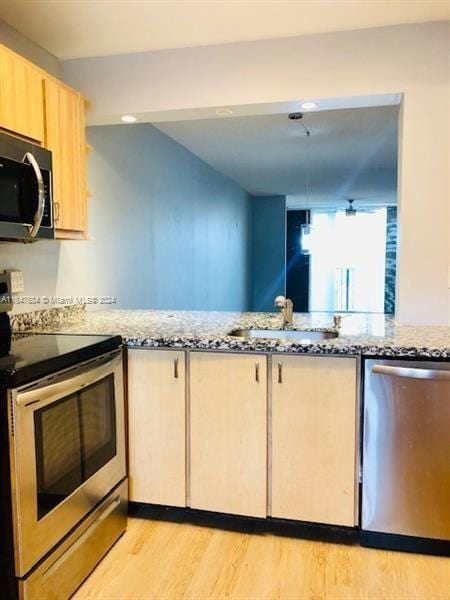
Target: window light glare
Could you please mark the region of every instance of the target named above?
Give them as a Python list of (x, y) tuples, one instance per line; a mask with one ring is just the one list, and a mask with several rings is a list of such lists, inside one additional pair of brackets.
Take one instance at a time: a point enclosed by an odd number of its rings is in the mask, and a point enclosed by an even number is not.
[(138, 120), (137, 119), (135, 116), (131, 115), (122, 115), (121, 118), (122, 122), (127, 123), (134, 123)]

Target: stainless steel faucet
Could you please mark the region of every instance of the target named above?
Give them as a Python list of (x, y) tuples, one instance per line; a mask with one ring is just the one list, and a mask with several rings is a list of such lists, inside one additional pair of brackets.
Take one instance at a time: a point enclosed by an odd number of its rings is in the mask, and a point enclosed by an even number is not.
[(293, 301), (283, 296), (277, 296), (275, 299), (275, 307), (280, 309), (282, 315), (283, 321), (283, 328), (290, 326), (292, 326), (293, 322)]
[(342, 316), (337, 314), (333, 315), (333, 323), (336, 330), (338, 330), (341, 328)]

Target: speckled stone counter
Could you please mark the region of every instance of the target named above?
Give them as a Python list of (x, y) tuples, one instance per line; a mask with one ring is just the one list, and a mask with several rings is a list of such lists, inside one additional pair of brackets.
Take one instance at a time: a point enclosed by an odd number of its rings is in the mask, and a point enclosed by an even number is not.
[(14, 313), (10, 315), (11, 327), (16, 332), (20, 332), (31, 331), (36, 329), (45, 331), (46, 328), (56, 328), (62, 325), (68, 321), (82, 321), (86, 315), (86, 306), (83, 304), (72, 304), (70, 305), (34, 311), (19, 313)]
[[(297, 341), (284, 339), (243, 339), (228, 335), (231, 331), (240, 328), (280, 329), (282, 316), (278, 313), (256, 313), (140, 310), (110, 310), (90, 312), (80, 309), (71, 312), (67, 309), (63, 319), (56, 311), (53, 319), (47, 310), (42, 320), (36, 312), (33, 317), (17, 318), (14, 324), (15, 331), (31, 331), (39, 333), (92, 334), (120, 334), (129, 347), (176, 348), (229, 351), (242, 351), (354, 355), (411, 358), (450, 359), (450, 327), (421, 327), (399, 326), (393, 320), (382, 315), (358, 314), (343, 315), (342, 326), (338, 338), (310, 343), (301, 343)], [(306, 330), (333, 331), (332, 315), (328, 313), (315, 313), (303, 314), (295, 313), (293, 329)]]

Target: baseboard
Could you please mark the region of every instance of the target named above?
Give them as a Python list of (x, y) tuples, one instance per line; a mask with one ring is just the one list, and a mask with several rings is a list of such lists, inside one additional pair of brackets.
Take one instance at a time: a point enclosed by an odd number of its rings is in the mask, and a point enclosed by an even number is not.
[(441, 540), (385, 533), (362, 531), (360, 533), (360, 541), (362, 546), (371, 548), (386, 549), (405, 552), (446, 556), (450, 556), (450, 540)]
[(187, 508), (180, 508), (157, 505), (129, 502), (129, 515), (141, 518), (173, 522), (193, 524), (199, 526), (261, 535), (268, 534), (345, 544), (356, 544), (359, 540), (359, 533), (357, 528), (304, 522), (289, 520), (269, 518), (260, 518), (226, 514)]

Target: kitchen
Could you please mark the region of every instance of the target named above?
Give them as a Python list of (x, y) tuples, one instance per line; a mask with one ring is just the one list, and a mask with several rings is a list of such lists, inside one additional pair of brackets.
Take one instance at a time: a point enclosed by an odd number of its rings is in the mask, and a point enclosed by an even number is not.
[[(3, 457), (2, 474), (2, 526), (7, 534), (1, 553), (1, 571), (11, 597), (69, 597), (96, 567), (74, 597), (365, 597), (448, 597), (449, 489), (448, 425), (450, 356), (448, 170), (448, 19), (431, 12), (427, 19), (411, 14), (410, 24), (396, 19), (334, 30), (332, 10), (327, 24), (310, 8), (320, 30), (269, 29), (272, 35), (169, 41), (160, 40), (158, 48), (132, 34), (136, 24), (121, 4), (122, 27), (131, 34), (118, 38), (105, 10), (88, 2), (85, 14), (75, 2), (58, 11), (52, 3), (5, 2), (1, 9), (0, 98), (1, 153), (9, 172), (2, 180), (2, 199), (21, 209), (19, 223), (11, 210), (2, 216), (2, 304)], [(258, 270), (286, 251), (286, 239), (268, 254), (251, 240), (269, 196), (284, 219), (294, 212), (309, 219), (298, 226), (317, 232), (325, 208), (343, 216), (355, 203), (357, 223), (398, 206), (394, 316), (351, 305), (352, 272), (345, 271), (345, 286), (326, 313), (314, 311), (314, 245), (300, 259), (311, 261), (310, 308), (291, 314), (287, 282)], [(342, 125), (345, 113), (367, 127), (365, 148), (376, 149), (376, 134), (384, 141), (378, 156), (361, 155), (362, 172), (381, 199), (378, 205), (356, 177), (334, 200), (317, 165), (329, 166), (321, 137), (338, 131), (331, 159), (357, 145), (354, 136), (345, 148), (345, 134), (362, 135), (363, 126)], [(268, 189), (263, 177), (279, 154), (299, 162), (298, 187)], [(259, 150), (255, 184), (244, 183), (237, 164), (246, 143)], [(141, 9), (164, 22), (183, 22), (169, 2)], [(201, 17), (211, 26), (227, 17), (224, 3), (211, 4)], [(23, 181), (23, 202), (14, 204), (10, 180)], [(80, 37), (69, 26), (76, 15), (87, 34)], [(39, 34), (28, 11), (49, 25)], [(25, 198), (40, 199), (30, 219)], [(383, 215), (382, 238), (379, 247), (387, 242), (387, 217)], [(241, 2), (240, 16), (244, 21), (252, 3)], [(264, 221), (263, 234), (277, 225), (273, 217)], [(88, 36), (100, 19), (104, 24), (98, 36)], [(388, 252), (377, 253), (384, 274)], [(380, 135), (389, 120), (393, 135)], [(32, 234), (46, 238), (23, 244)], [(262, 560), (269, 571), (257, 576)]]

